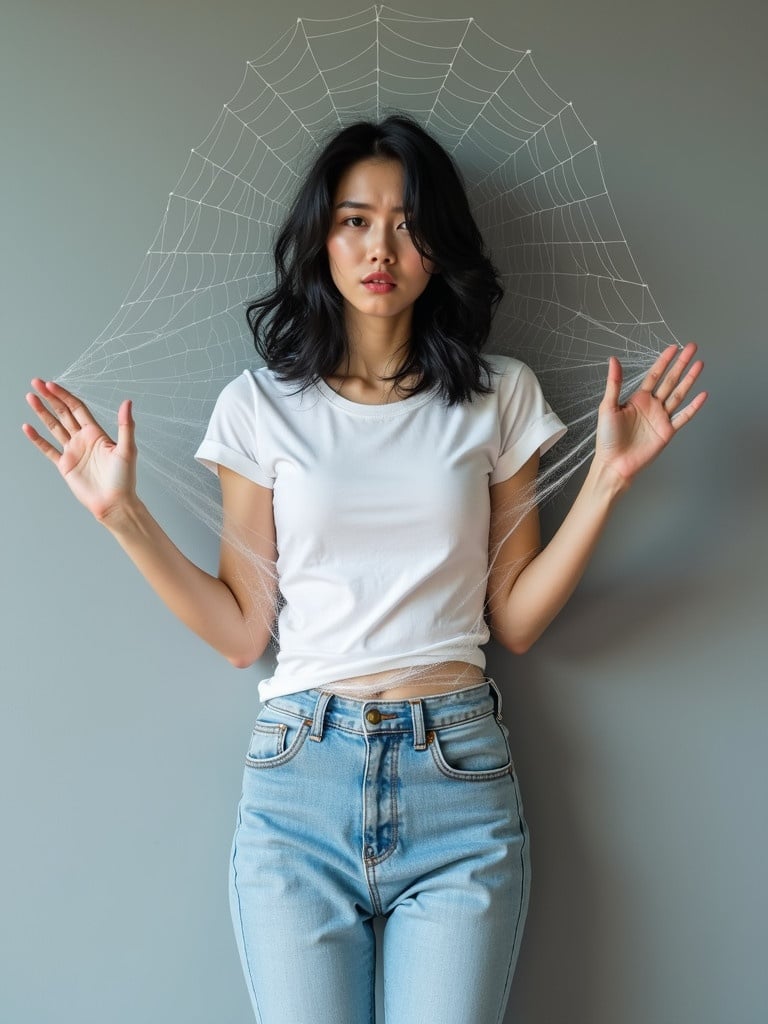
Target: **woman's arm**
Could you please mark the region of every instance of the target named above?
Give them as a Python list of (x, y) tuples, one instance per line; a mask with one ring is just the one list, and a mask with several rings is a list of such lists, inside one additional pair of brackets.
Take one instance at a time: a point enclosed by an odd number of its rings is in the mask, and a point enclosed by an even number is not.
[(538, 510), (535, 506), (525, 513), (508, 538), (502, 540), (505, 522), (510, 530), (519, 514), (512, 513), (511, 522), (508, 509), (518, 509), (529, 502), (540, 459), (537, 452), (514, 476), (491, 487), (492, 529), (491, 551), (502, 542), (491, 568), (489, 579), (490, 630), (496, 639), (514, 653), (521, 654), (528, 650), (566, 603), (582, 576), (617, 498), (621, 492), (613, 475), (602, 473), (601, 466), (593, 461), (586, 479), (564, 521), (545, 548), (540, 550)]
[[(110, 531), (162, 600), (182, 622), (239, 668), (247, 666), (259, 658), (268, 644), (275, 605), (274, 564), (274, 526), (271, 491), (227, 470), (221, 473), (224, 522), (219, 579), (196, 566), (176, 547), (135, 493), (136, 447), (130, 401), (122, 402), (118, 414), (118, 443), (109, 438), (80, 399), (58, 385), (35, 378), (33, 384), (51, 405), (52, 412), (31, 392), (26, 399), (62, 448), (61, 452), (25, 423), (23, 432), (57, 468), (77, 498)], [(253, 546), (245, 551), (246, 541)]]
[(538, 452), (511, 478), (491, 487), (490, 568), (488, 594), (491, 633), (515, 654), (527, 651), (565, 604), (581, 578), (618, 497), (627, 490), (637, 473), (654, 459), (683, 425), (691, 420), (707, 398), (705, 391), (699, 394), (683, 409), (679, 408), (704, 365), (698, 360), (685, 372), (697, 348), (692, 342), (674, 359), (677, 347), (672, 345), (659, 356), (640, 387), (623, 407), (618, 404), (622, 375), (620, 362), (611, 356), (605, 395), (599, 410), (595, 455), (585, 480), (571, 508), (552, 540), (541, 551), (538, 512), (531, 498), (538, 469)]

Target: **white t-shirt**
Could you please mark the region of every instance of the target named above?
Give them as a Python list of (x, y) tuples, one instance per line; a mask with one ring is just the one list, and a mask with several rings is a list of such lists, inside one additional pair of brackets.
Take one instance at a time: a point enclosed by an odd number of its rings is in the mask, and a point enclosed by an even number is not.
[(491, 378), (494, 392), (448, 408), (434, 388), (398, 401), (376, 405), (356, 403), (336, 394), (321, 377), (307, 391), (291, 396), (298, 383), (281, 383), (267, 367), (245, 371), (221, 390), (195, 458), (216, 473), (218, 463), (273, 491), (279, 585), (284, 602), (277, 619), (279, 650), (274, 674), (258, 683), (260, 701), (352, 676), (458, 659), (485, 668), (483, 646), (491, 637), (483, 616), (489, 560), (490, 486), (513, 475), (537, 449), (543, 453), (565, 433), (566, 428), (545, 400), (533, 371), (510, 356), (482, 353), (504, 376)]

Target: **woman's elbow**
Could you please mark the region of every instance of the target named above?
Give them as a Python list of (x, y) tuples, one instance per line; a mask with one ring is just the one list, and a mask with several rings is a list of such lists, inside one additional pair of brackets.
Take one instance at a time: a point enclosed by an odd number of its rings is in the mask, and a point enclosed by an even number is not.
[(233, 654), (229, 654), (225, 655), (228, 662), (234, 667), (240, 669), (245, 669), (250, 667), (260, 660), (266, 650), (267, 642), (260, 646), (251, 647)]
[(501, 629), (491, 627), (491, 635), (507, 650), (516, 655), (521, 655), (527, 653), (535, 643), (538, 638), (538, 634), (528, 634)]
[(518, 655), (522, 655), (528, 652), (534, 644), (536, 638), (521, 638), (510, 641), (507, 646), (511, 653)]
[(222, 652), (231, 665), (236, 668), (242, 669), (249, 668), (263, 657), (272, 638), (272, 631), (265, 629), (257, 630), (251, 627), (239, 639), (236, 650), (232, 653)]
[(257, 657), (253, 657), (246, 655), (238, 655), (236, 656), (227, 656), (227, 661), (234, 667), (240, 669), (245, 669), (251, 667), (258, 659)]
[(260, 649), (253, 649), (249, 651), (232, 655), (226, 655), (227, 659), (233, 667), (240, 669), (245, 669), (251, 667), (261, 659), (264, 654), (266, 649), (266, 645)]

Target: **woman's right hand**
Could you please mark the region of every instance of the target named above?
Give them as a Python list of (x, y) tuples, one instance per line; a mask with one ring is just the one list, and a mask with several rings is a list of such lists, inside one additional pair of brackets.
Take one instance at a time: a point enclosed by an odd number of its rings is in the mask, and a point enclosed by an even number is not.
[[(125, 399), (119, 407), (117, 444), (112, 440), (94, 418), (82, 400), (54, 382), (34, 378), (31, 383), (39, 394), (27, 393), (26, 400), (61, 447), (61, 452), (45, 439), (28, 423), (22, 425), (23, 432), (49, 460), (53, 462), (77, 499), (100, 521), (107, 519), (110, 515), (135, 499), (137, 449), (135, 444), (131, 400)], [(50, 410), (38, 395), (43, 396), (50, 405)]]

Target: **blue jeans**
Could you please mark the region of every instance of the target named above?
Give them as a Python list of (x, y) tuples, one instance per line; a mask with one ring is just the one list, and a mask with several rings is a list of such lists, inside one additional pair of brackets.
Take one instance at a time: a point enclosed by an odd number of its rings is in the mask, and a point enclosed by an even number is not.
[(528, 833), (496, 683), (488, 676), (483, 683), (450, 693), (402, 700), (366, 700), (339, 697), (317, 688), (268, 700), (258, 714), (247, 754), (230, 864), (230, 903), (238, 948), (258, 1024), (371, 1024), (374, 1020), (375, 940), (373, 917), (385, 916), (382, 956), (386, 1024), (434, 1021), (443, 1024), (500, 1024), (507, 1002), (527, 911), (531, 875)]

